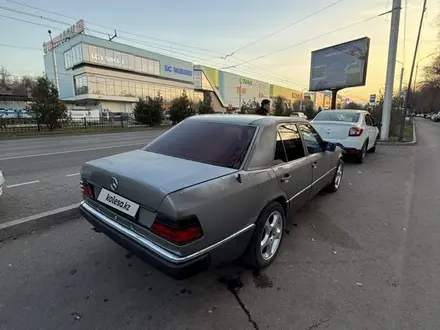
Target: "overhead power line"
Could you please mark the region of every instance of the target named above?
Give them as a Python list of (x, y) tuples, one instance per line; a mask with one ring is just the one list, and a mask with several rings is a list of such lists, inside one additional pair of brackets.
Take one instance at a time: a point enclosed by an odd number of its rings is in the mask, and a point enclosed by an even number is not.
[(34, 25), (43, 27), (48, 28), (55, 30), (63, 31), (63, 29), (56, 27), (46, 25), (29, 21), (5, 15), (1, 15), (0, 13), (0, 17), (1, 17), (17, 21)]
[[(206, 62), (210, 59), (214, 59), (219, 58), (225, 59), (227, 58), (218, 52), (202, 48), (191, 46), (185, 44), (173, 42), (167, 40), (146, 36), (135, 33), (130, 32), (99, 24), (88, 21), (85, 21), (85, 23), (107, 29), (109, 29), (112, 31), (117, 30), (118, 32), (127, 34), (146, 39), (155, 40), (161, 42), (166, 43), (170, 45), (173, 44), (173, 49), (177, 49), (175, 45), (198, 50), (217, 55), (215, 57), (207, 59), (200, 59), (200, 61)], [(78, 20), (78, 18), (41, 8), (23, 3), (18, 1), (12, 0), (5, 0), (8, 2), (40, 11), (67, 18), (75, 20)], [(254, 67), (258, 70), (264, 71), (272, 75), (276, 75), (278, 79), (283, 79), (279, 75), (271, 71), (251, 63), (250, 66)], [(240, 62), (244, 61), (236, 57), (234, 58), (227, 59), (235, 64), (239, 61)], [(99, 31), (88, 29), (88, 31), (108, 36), (106, 32)], [(289, 80), (290, 82), (295, 84), (299, 84), (299, 83)], [(192, 57), (195, 51), (191, 51)], [(71, 24), (63, 23), (69, 26)], [(182, 51), (186, 51), (187, 50), (179, 49)], [(217, 67), (222, 65), (216, 64)], [(41, 16), (40, 17), (42, 19), (46, 19)]]
[(352, 27), (366, 22), (384, 15), (392, 12), (392, 10), (373, 16), (363, 20), (358, 21), (337, 29), (316, 36), (302, 41), (282, 48), (272, 52), (247, 60), (235, 65), (223, 67), (220, 69), (228, 69), (232, 68), (258, 60), (289, 49), (309, 42), (323, 37)]
[[(135, 36), (146, 39), (154, 40), (170, 44), (171, 43), (175, 45), (181, 46), (189, 48), (198, 50), (209, 53), (219, 55), (221, 56), (222, 54), (211, 50), (175, 42), (170, 42), (170, 41), (158, 38), (146, 36), (131, 32), (122, 30), (120, 29), (116, 29), (119, 32)], [(22, 6), (56, 15), (74, 20), (78, 20), (78, 18), (56, 12), (33, 6), (18, 1), (10, 0), (5, 1), (16, 4)], [(111, 30), (113, 32), (115, 28), (99, 24), (84, 20), (85, 23), (99, 27)]]
[(281, 28), (251, 42), (237, 49), (231, 53), (223, 57), (223, 59), (225, 59), (234, 55), (240, 51), (249, 47), (276, 34), (284, 30), (304, 21), (336, 5), (345, 0), (337, 0), (337, 1), (320, 9), (293, 22)]
[[(307, 86), (303, 84), (284, 77), (282, 77), (277, 74), (256, 65), (252, 65), (257, 69), (247, 68), (248, 72), (244, 69), (239, 69), (239, 71), (255, 76), (264, 77), (261, 73), (255, 70), (263, 71), (272, 76), (272, 79), (276, 79), (281, 81), (295, 85), (302, 86)], [(201, 64), (206, 63), (217, 68), (221, 66), (220, 64), (209, 61), (203, 58), (198, 57), (194, 56), (194, 52), (187, 50), (178, 48), (183, 52), (176, 52), (173, 46), (173, 53), (178, 54), (187, 58), (192, 61), (197, 60), (194, 62), (200, 61)], [(123, 37), (119, 36), (119, 39), (124, 40), (131, 42), (145, 45), (152, 48), (158, 49), (163, 51), (162, 53), (170, 51), (165, 45), (160, 45), (149, 43), (142, 41), (130, 38)], [(4, 15), (0, 15), (2, 17), (14, 20), (21, 22), (44, 27), (49, 28), (54, 30), (58, 30), (62, 31), (63, 29), (56, 27), (42, 24), (9, 16)], [(65, 22), (53, 20), (43, 16), (35, 15), (27, 12), (12, 10), (11, 11), (16, 12), (16, 13), (33, 17), (44, 20), (47, 20), (68, 26), (71, 24)], [(91, 32), (107, 35), (106, 32), (88, 29)], [(0, 6), (1, 8), (5, 9), (10, 11), (10, 8)]]
[(22, 49), (38, 51), (42, 52), (40, 51), (42, 51), (42, 47), (40, 50), (40, 48), (24, 46), (15, 45), (5, 44), (0, 44), (0, 47), (6, 47)]

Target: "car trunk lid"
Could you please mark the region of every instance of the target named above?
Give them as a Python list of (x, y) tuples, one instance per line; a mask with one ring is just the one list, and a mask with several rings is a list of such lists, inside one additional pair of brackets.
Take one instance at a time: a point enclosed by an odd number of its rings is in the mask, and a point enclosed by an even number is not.
[(324, 140), (329, 139), (344, 139), (349, 137), (349, 129), (356, 126), (356, 123), (348, 122), (343, 122), (321, 121), (314, 121), (313, 126)]
[[(135, 203), (139, 204), (151, 210), (157, 210), (165, 196), (172, 192), (226, 175), (236, 172), (234, 169), (206, 164), (168, 156), (141, 150), (137, 150), (87, 162), (84, 164), (81, 170), (82, 178), (93, 185), (99, 188), (103, 188)], [(95, 198), (97, 198), (100, 192), (95, 190)], [(111, 185), (116, 181), (116, 189)]]

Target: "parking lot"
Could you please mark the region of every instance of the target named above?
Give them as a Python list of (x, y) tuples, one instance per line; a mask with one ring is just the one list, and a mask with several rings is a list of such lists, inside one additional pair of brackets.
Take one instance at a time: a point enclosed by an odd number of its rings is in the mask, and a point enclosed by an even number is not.
[(282, 243), (282, 249), (272, 266), (259, 273), (253, 273), (238, 262), (203, 273), (184, 281), (172, 280), (130, 254), (103, 235), (94, 232), (86, 221), (80, 218), (61, 225), (0, 243), (0, 258), (2, 265), (0, 276), (0, 329), (216, 329), (437, 329), (440, 322), (439, 304), (440, 288), (439, 254), (440, 226), (440, 174), (438, 170), (440, 162), (440, 126), (423, 119), (416, 119), (418, 144), (414, 146), (378, 146), (376, 153), (368, 155), (363, 165), (346, 164), (342, 186), (336, 194), (321, 194), (291, 219), (294, 225)]

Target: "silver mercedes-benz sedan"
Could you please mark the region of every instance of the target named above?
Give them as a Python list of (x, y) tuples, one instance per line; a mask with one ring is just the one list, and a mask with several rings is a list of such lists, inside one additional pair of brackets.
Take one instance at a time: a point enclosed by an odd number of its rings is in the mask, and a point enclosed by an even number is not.
[(288, 223), (288, 216), (303, 205), (321, 190), (337, 191), (340, 186), (343, 173), (342, 149), (331, 143), (325, 142), (308, 122), (300, 118), (244, 115), (201, 115), (188, 118), (148, 144), (145, 148), (88, 162), (83, 165), (81, 171), (81, 188), (84, 199), (80, 207), (82, 214), (95, 228), (165, 273), (175, 278), (184, 278), (214, 265), (230, 261), (241, 256), (253, 267), (260, 268), (267, 266), (275, 259)]

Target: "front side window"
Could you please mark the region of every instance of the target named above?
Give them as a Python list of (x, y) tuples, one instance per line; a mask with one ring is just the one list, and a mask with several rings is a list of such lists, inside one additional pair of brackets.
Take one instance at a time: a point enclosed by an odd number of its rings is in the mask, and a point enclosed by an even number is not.
[(324, 150), (323, 144), (324, 145), (323, 141), (319, 135), (311, 125), (307, 124), (300, 124), (299, 127), (302, 134), (309, 154), (313, 154), (323, 152)]
[(287, 157), (287, 161), (291, 161), (299, 159), (306, 156), (305, 155), (303, 144), (299, 133), (296, 125), (292, 124), (286, 124), (280, 126), (278, 130), (279, 135), (281, 138)]
[(164, 134), (149, 144), (143, 150), (173, 157), (180, 158), (202, 163), (236, 169), (240, 168), (246, 156), (257, 127), (217, 123), (195, 121), (184, 121), (173, 129)]

